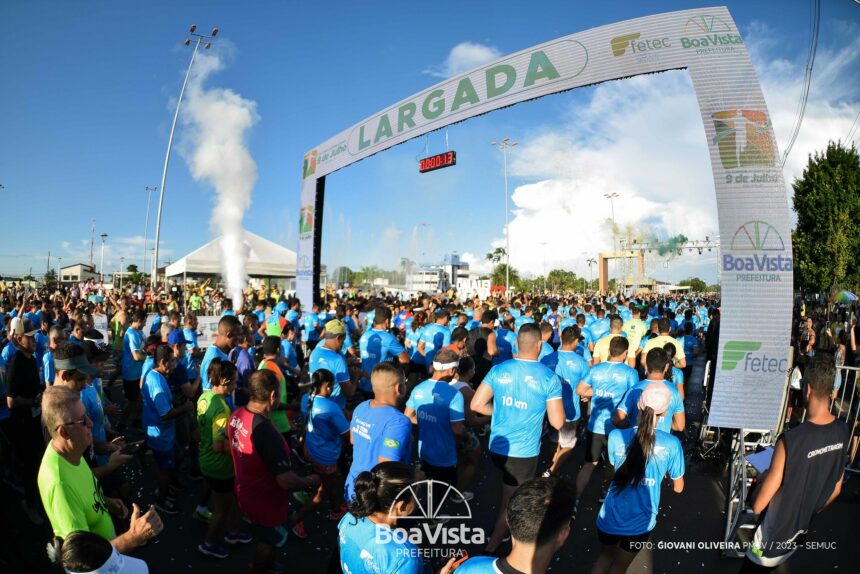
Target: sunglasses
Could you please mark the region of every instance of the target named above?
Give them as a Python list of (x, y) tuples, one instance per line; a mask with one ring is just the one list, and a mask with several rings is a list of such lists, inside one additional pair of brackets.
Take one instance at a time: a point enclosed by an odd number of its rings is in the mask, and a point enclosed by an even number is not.
[(90, 421), (89, 416), (85, 414), (81, 419), (74, 421), (62, 423), (62, 424), (58, 426), (75, 426), (79, 425), (85, 428)]

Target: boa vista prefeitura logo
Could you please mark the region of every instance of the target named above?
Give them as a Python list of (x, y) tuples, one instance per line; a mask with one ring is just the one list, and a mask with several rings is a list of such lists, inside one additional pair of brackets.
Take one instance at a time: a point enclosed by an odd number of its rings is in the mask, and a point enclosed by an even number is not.
[[(468, 502), (456, 488), (444, 482), (430, 479), (416, 482), (400, 491), (389, 509), (389, 516), (397, 519), (398, 527), (390, 528), (384, 525), (376, 525), (375, 543), (380, 544), (399, 544), (398, 552), (409, 552), (424, 558), (447, 558), (461, 554), (465, 545), (483, 545), (487, 541), (484, 529), (471, 527), (472, 512)], [(411, 516), (398, 516), (394, 509), (415, 504)]]

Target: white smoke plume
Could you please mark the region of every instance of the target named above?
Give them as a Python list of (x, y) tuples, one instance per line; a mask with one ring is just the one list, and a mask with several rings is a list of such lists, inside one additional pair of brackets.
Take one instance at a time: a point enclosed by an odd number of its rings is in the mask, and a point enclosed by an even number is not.
[(246, 263), (249, 249), (244, 242), (245, 234), (242, 224), (245, 212), (250, 205), (252, 191), (258, 177), (256, 164), (247, 149), (247, 136), (250, 129), (259, 119), (254, 101), (246, 99), (229, 89), (204, 87), (208, 77), (223, 68), (223, 61), (216, 54), (198, 53), (187, 89), (185, 102), (181, 113), (184, 130), (180, 151), (185, 159), (194, 178), (210, 184), (216, 192), (216, 203), (212, 211), (210, 226), (213, 232), (219, 234), (222, 253), (221, 270), (235, 309), (241, 308), (244, 288), (247, 283)]

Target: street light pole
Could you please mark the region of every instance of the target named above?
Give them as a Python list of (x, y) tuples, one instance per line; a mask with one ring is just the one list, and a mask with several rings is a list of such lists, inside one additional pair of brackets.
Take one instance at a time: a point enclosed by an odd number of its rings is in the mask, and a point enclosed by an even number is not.
[(145, 274), (146, 272), (146, 258), (148, 238), (148, 220), (150, 212), (150, 207), (152, 192), (158, 190), (158, 186), (146, 186), (144, 190), (148, 192), (147, 208), (146, 210), (145, 223), (144, 246), (141, 272)]
[(100, 262), (100, 282), (103, 286), (104, 282), (104, 272), (103, 274), (104, 266), (104, 251), (106, 238), (107, 238), (109, 234), (103, 233), (100, 236), (102, 240)]
[(122, 294), (122, 290), (123, 272), (124, 257), (120, 256), (120, 282), (119, 286), (120, 294)]
[(57, 277), (58, 285), (62, 284), (61, 272), (61, 268), (62, 256), (58, 256), (57, 259)]
[(509, 197), (508, 187), (507, 152), (507, 150), (516, 146), (518, 142), (511, 142), (509, 137), (503, 137), (501, 143), (492, 140), (491, 144), (497, 147), (502, 151), (504, 167), (505, 199), (505, 229), (506, 247), (505, 251), (506, 267), (506, 296), (509, 296), (510, 290), (510, 256), (509, 218), (508, 195)]
[[(218, 34), (219, 28), (213, 29), (210, 35), (196, 34), (196, 25), (192, 25), (189, 33), (196, 38), (195, 45), (183, 83), (179, 96), (168, 142), (163, 171), (159, 195), (159, 201), (157, 214), (154, 257), (153, 260), (153, 272), (151, 278), (151, 284), (154, 291), (157, 281), (158, 259), (160, 235), (160, 229), (167, 172), (169, 164), (171, 149), (181, 104), (196, 54), (201, 43), (205, 39), (204, 49), (209, 49), (211, 46), (211, 40)], [(186, 38), (185, 45), (189, 46), (191, 42), (190, 38)]]

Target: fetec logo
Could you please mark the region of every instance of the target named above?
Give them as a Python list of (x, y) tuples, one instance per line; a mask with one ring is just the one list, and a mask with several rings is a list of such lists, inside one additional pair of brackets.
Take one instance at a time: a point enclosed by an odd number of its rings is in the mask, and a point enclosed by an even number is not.
[[(722, 258), (724, 271), (735, 272), (754, 272), (740, 277), (744, 280), (755, 280), (755, 273), (769, 273), (793, 271), (793, 257), (781, 255), (785, 250), (785, 244), (777, 230), (767, 222), (759, 220), (753, 220), (745, 223), (739, 227), (732, 238), (731, 251), (736, 252), (752, 252), (752, 255), (735, 255), (731, 253), (723, 253)], [(772, 279), (779, 280), (777, 276), (766, 276)], [(775, 256), (774, 252), (780, 253)]]
[[(375, 543), (380, 544), (392, 543), (402, 544), (409, 542), (415, 545), (463, 545), (468, 544), (481, 545), (485, 543), (486, 537), (483, 529), (468, 527), (464, 521), (472, 518), (471, 508), (460, 492), (454, 487), (441, 481), (423, 479), (401, 490), (395, 498), (389, 510), (389, 516), (401, 522), (411, 520), (419, 523), (415, 526), (408, 528), (392, 528), (382, 525), (376, 525)], [(415, 511), (410, 516), (398, 516), (395, 511), (401, 502), (411, 505), (414, 501)], [(425, 550), (440, 551), (433, 556), (446, 557), (455, 556), (461, 551), (457, 549), (429, 548)], [(422, 556), (427, 557), (425, 551)]]
[(317, 159), (318, 153), (316, 149), (315, 149), (305, 154), (304, 158), (303, 169), (303, 179), (315, 173), (317, 165)]
[(661, 39), (651, 39), (639, 40), (641, 33), (633, 33), (612, 38), (610, 42), (612, 50), (613, 56), (617, 57), (624, 55), (629, 47), (634, 54), (670, 47), (669, 38), (665, 37)]
[(733, 45), (744, 43), (740, 35), (733, 33), (732, 27), (721, 18), (713, 15), (700, 15), (689, 18), (684, 27), (684, 37), (681, 37), (681, 46), (686, 49), (693, 48), (710, 48), (729, 47)]
[(761, 342), (749, 341), (729, 341), (724, 345), (722, 367), (722, 371), (732, 371), (742, 362), (744, 371), (758, 373), (778, 373), (787, 372), (787, 358), (778, 358), (770, 357), (765, 353), (754, 353), (762, 347)]
[(722, 366), (723, 371), (731, 371), (735, 369), (740, 361), (745, 357), (747, 353), (757, 351), (761, 346), (761, 342), (745, 341), (728, 341), (724, 348)]
[(762, 111), (738, 109), (715, 111), (712, 116), (716, 133), (712, 142), (717, 146), (722, 166), (726, 169), (731, 169), (750, 166), (774, 166), (775, 154), (771, 130), (771, 122), (766, 113)]

